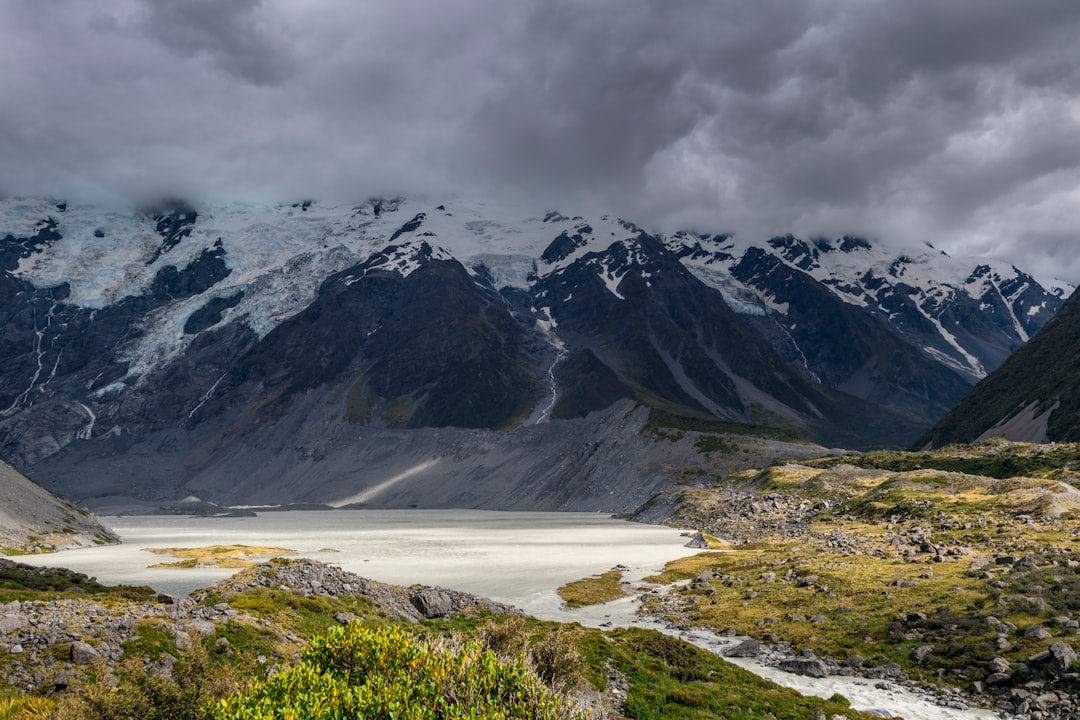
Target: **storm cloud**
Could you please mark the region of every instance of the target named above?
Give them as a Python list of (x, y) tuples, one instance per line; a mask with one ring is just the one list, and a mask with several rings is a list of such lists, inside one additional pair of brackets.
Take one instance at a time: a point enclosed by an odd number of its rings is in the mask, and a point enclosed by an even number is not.
[(1080, 282), (1077, 222), (1080, 190), (1080, 7), (1074, 0), (924, 0), (878, 1), (606, 0), (393, 0), (96, 0), (8, 0), (0, 5), (0, 188), (7, 194), (136, 199), (152, 193), (287, 200), (305, 197), (357, 198), (392, 193), (514, 195), (539, 207), (608, 211), (663, 230), (685, 227), (749, 235), (860, 233), (887, 241), (928, 241), (952, 253), (994, 256), (1048, 277)]

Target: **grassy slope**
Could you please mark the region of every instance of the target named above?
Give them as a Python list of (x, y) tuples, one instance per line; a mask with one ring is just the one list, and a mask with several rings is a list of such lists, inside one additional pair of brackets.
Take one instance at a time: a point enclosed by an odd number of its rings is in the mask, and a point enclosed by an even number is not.
[[(677, 521), (724, 537), (741, 536), (748, 542), (723, 553), (706, 553), (671, 563), (659, 580), (671, 582), (711, 571), (713, 578), (678, 589), (673, 602), (652, 601), (651, 609), (677, 621), (757, 636), (769, 631), (794, 645), (845, 660), (856, 654), (874, 665), (896, 663), (914, 678), (962, 686), (988, 676), (987, 662), (998, 654), (1016, 665), (1057, 640), (1078, 646), (1072, 621), (1080, 618), (1080, 537), (1075, 530), (1080, 497), (1073, 486), (1080, 484), (1071, 469), (1078, 446), (1043, 447), (992, 442), (975, 447), (957, 447), (934, 453), (878, 453), (860, 457), (829, 458), (735, 474), (710, 486), (683, 491)], [(1025, 629), (1046, 626), (1052, 637), (1025, 640)], [(1011, 477), (1010, 467), (1023, 468), (1031, 477)], [(959, 473), (977, 468), (1002, 478)], [(931, 653), (917, 660), (916, 649), (931, 645)]]

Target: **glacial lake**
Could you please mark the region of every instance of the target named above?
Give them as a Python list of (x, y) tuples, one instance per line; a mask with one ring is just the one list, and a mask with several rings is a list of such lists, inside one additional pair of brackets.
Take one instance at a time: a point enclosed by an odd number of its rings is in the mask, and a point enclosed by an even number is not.
[[(16, 558), (31, 565), (66, 567), (97, 578), (100, 582), (148, 585), (161, 592), (182, 596), (231, 575), (235, 570), (207, 568), (177, 569), (147, 567), (175, 559), (146, 552), (145, 548), (184, 547), (239, 544), (296, 549), (296, 557), (307, 557), (336, 565), (374, 580), (405, 585), (426, 584), (466, 591), (516, 606), (535, 617), (596, 627), (637, 625), (675, 634), (717, 653), (739, 638), (721, 638), (702, 631), (676, 632), (653, 620), (636, 616), (637, 600), (628, 597), (602, 606), (569, 610), (554, 591), (565, 583), (624, 565), (624, 578), (633, 585), (661, 569), (668, 560), (701, 552), (684, 546), (688, 539), (677, 529), (616, 520), (605, 514), (442, 510), (334, 510), (266, 512), (250, 518), (208, 518), (173, 516), (134, 516), (102, 517), (103, 522), (121, 535), (122, 544)], [(998, 714), (988, 710), (946, 708), (935, 705), (928, 697), (894, 684), (884, 691), (873, 680), (833, 676), (819, 680), (784, 673), (751, 659), (730, 659), (746, 669), (804, 693), (827, 697), (838, 691), (848, 697), (856, 708), (886, 716), (899, 716), (909, 720), (994, 720)]]
[(532, 614), (555, 619), (561, 604), (554, 591), (562, 584), (624, 564), (633, 576), (660, 570), (667, 561), (701, 551), (683, 547), (688, 539), (675, 529), (613, 519), (607, 514), (404, 509), (264, 512), (255, 517), (208, 518), (176, 516), (122, 516), (101, 518), (121, 536), (121, 544), (18, 558), (21, 562), (65, 567), (97, 578), (100, 582), (147, 585), (172, 595), (184, 595), (231, 575), (235, 570), (208, 568), (177, 569), (148, 567), (174, 558), (152, 554), (144, 548), (185, 547), (240, 544), (296, 549), (296, 556), (331, 563), (370, 579), (403, 585), (426, 584), (466, 591), (516, 606)]

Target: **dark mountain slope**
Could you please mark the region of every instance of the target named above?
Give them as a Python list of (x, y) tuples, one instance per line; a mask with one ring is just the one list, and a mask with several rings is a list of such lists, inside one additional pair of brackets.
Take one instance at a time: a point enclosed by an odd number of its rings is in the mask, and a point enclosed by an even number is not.
[[(648, 234), (641, 233), (635, 241), (614, 243), (605, 252), (589, 252), (564, 269), (539, 281), (536, 304), (549, 309), (562, 336), (571, 347), (585, 347), (556, 370), (563, 389), (553, 415), (564, 418), (604, 407), (622, 395), (670, 412), (798, 429), (820, 441), (844, 441), (858, 448), (881, 442), (892, 445), (914, 435), (914, 426), (847, 394), (830, 390), (792, 370), (764, 339), (749, 327), (744, 317), (733, 312), (718, 291), (705, 285), (679, 262), (676, 256)], [(881, 435), (882, 427), (869, 416), (887, 417), (892, 431)], [(588, 382), (575, 376), (578, 372), (588, 376)]]
[[(760, 249), (751, 248), (732, 269), (732, 276), (749, 286), (767, 292), (773, 303), (784, 307), (786, 312), (747, 317), (761, 334), (772, 339), (774, 347), (785, 357), (790, 365), (814, 380), (865, 400), (931, 422), (952, 407), (970, 388), (969, 381), (919, 350), (918, 346), (902, 340), (884, 317), (841, 300), (824, 285), (807, 274)], [(927, 322), (920, 314), (916, 319)]]
[(938, 446), (958, 442), (970, 442), (984, 434), (1001, 436), (1016, 440), (1080, 442), (1080, 291), (1076, 291), (1058, 313), (1023, 347), (1006, 360), (997, 370), (982, 381), (931, 430), (918, 441), (917, 447)]
[[(260, 406), (263, 412), (285, 413), (293, 396), (320, 387), (335, 387), (342, 417), (349, 422), (405, 428), (450, 426), (502, 428), (528, 414), (540, 390), (535, 380), (541, 370), (534, 356), (543, 346), (527, 336), (526, 327), (509, 313), (497, 292), (474, 279), (457, 261), (432, 259), (432, 248), (423, 242), (415, 247), (391, 246), (362, 263), (328, 278), (310, 307), (276, 327), (244, 357), (225, 382), (244, 403)], [(382, 268), (388, 256), (405, 256), (420, 266), (407, 275)], [(224, 400), (206, 405), (207, 414), (238, 403), (228, 392)]]

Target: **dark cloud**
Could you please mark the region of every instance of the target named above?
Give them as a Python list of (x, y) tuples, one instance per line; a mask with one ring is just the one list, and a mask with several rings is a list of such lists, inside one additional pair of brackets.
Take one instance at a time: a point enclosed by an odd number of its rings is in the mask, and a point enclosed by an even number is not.
[(0, 4), (0, 189), (10, 193), (129, 195), (174, 191), (240, 197), (357, 196), (378, 192), (513, 192), (573, 211), (598, 207), (665, 228), (689, 225), (759, 236), (774, 232), (859, 232), (904, 242), (928, 240), (952, 252), (987, 254), (1076, 282), (1080, 279), (1080, 253), (1072, 252), (1080, 190), (1080, 7), (1072, 0), (949, 0), (787, 2), (780, 0), (562, 0), (530, 1), (328, 0), (10, 0)]

